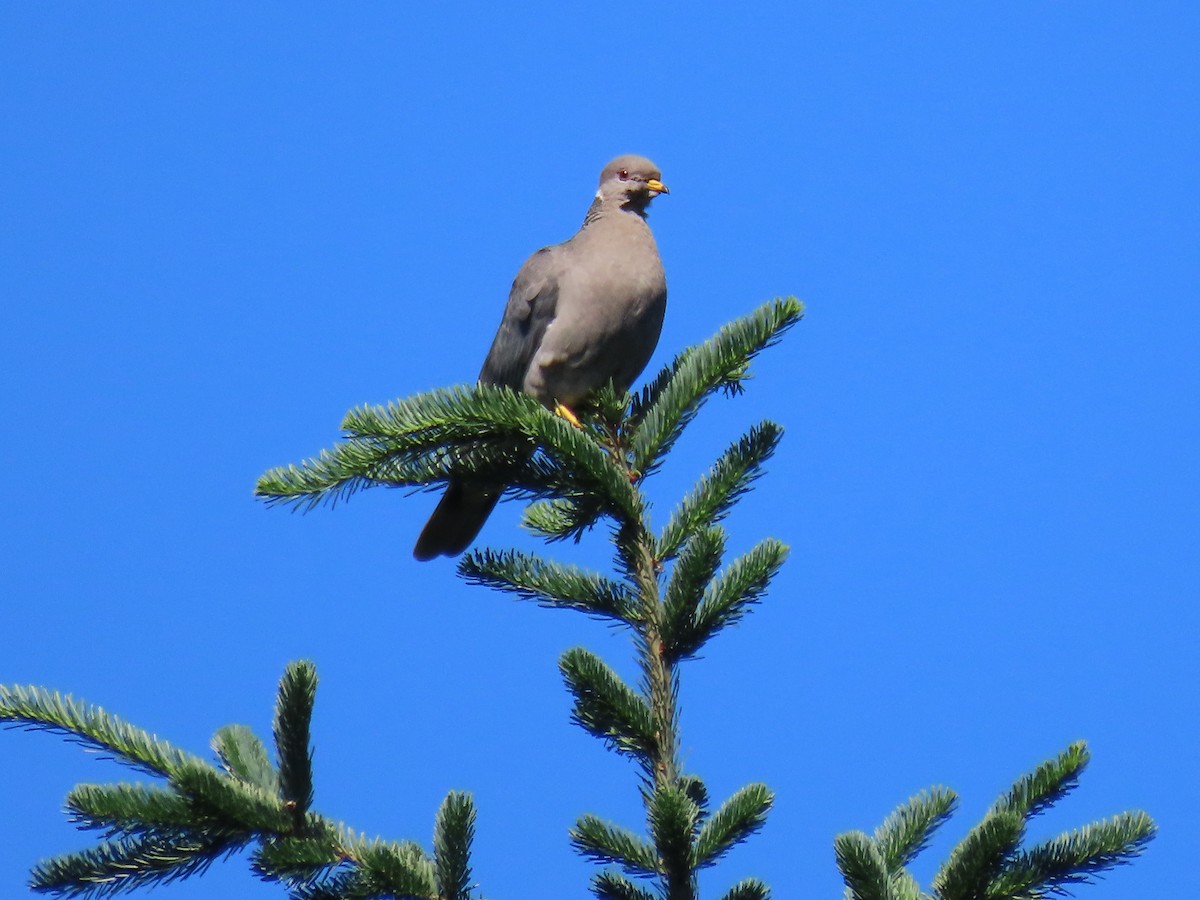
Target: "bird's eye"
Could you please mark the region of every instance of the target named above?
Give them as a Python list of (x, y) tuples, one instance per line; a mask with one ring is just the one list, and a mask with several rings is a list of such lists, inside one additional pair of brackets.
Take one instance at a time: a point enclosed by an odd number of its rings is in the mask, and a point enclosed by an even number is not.
[(625, 169), (621, 169), (618, 174), (621, 181), (628, 180), (629, 176), (628, 170)]

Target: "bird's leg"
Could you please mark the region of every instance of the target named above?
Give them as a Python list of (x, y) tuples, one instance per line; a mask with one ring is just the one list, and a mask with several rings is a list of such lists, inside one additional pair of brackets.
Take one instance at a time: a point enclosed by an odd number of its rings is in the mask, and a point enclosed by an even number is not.
[(567, 420), (571, 424), (577, 428), (583, 429), (580, 421), (572, 411), (562, 403), (556, 403), (555, 408), (555, 413)]

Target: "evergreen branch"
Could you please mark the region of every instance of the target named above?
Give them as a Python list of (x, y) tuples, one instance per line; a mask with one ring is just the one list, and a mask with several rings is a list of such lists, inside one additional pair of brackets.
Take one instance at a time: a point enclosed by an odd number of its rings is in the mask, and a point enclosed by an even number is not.
[[(437, 895), (422, 892), (422, 882), (405, 876), (398, 882), (379, 872), (356, 865), (350, 864), (333, 871), (320, 879), (297, 882), (289, 885), (290, 900), (442, 900)], [(398, 886), (416, 887), (416, 890), (396, 890)]]
[(1049, 893), (1060, 893), (1063, 885), (1092, 882), (1094, 876), (1106, 870), (1132, 862), (1142, 852), (1157, 830), (1153, 820), (1142, 811), (1118, 815), (1106, 821), (1100, 821), (1042, 843), (1015, 856), (988, 888), (988, 898), (1011, 898), (1015, 900), (1040, 900)]
[(110, 837), (118, 835), (176, 836), (190, 828), (202, 825), (209, 827), (212, 822), (194, 809), (187, 799), (174, 790), (136, 784), (119, 783), (110, 785), (78, 784), (67, 794), (66, 805), (72, 821), (84, 828), (103, 829)]
[(770, 889), (765, 883), (756, 878), (748, 878), (739, 882), (723, 895), (722, 900), (770, 900)]
[(611, 380), (596, 390), (574, 409), (577, 415), (590, 415), (599, 429), (610, 436), (616, 435), (624, 425), (633, 397), (628, 391), (617, 392)]
[(432, 445), (447, 444), (473, 440), (482, 434), (489, 437), (511, 437), (523, 432), (531, 416), (546, 411), (534, 398), (511, 389), (485, 384), (472, 384), (437, 389), (390, 402), (385, 406), (361, 405), (350, 410), (344, 418), (341, 427), (347, 437), (386, 440), (397, 449), (423, 449)]
[(511, 482), (530, 496), (539, 497), (551, 496), (573, 498), (595, 496), (603, 500), (604, 508), (626, 519), (638, 519), (641, 512), (641, 498), (631, 483), (623, 467), (617, 464), (592, 429), (578, 428), (530, 399), (506, 389), (480, 385), (476, 390), (497, 394), (509, 402), (515, 397), (525, 404), (533, 403), (521, 424), (523, 437), (534, 441), (545, 452), (534, 455), (528, 475), (519, 471)]
[(223, 822), (231, 822), (248, 831), (266, 834), (288, 834), (295, 828), (295, 820), (281, 800), (262, 789), (224, 774), (204, 762), (195, 761), (184, 764), (171, 776), (171, 784), (185, 796), (194, 800), (212, 816)]
[(774, 423), (764, 420), (727, 449), (677, 507), (658, 539), (656, 555), (661, 563), (673, 558), (692, 536), (724, 519), (736, 501), (747, 492), (752, 484), (763, 472), (763, 467), (773, 454), (782, 436), (782, 429)]
[(620, 865), (627, 873), (638, 876), (651, 876), (659, 873), (659, 866), (654, 847), (628, 829), (604, 821), (593, 815), (583, 815), (570, 832), (571, 845), (582, 855), (597, 863)]
[(908, 871), (903, 868), (889, 875), (888, 886), (888, 894), (891, 900), (930, 900), (921, 890), (918, 884)]
[[(381, 407), (355, 407), (341, 422), (346, 441), (296, 466), (273, 467), (261, 477), (254, 493), (272, 503), (291, 503), (307, 510), (325, 500), (335, 501), (377, 484), (429, 486), (447, 478), (455, 455), (469, 456), (492, 438), (520, 433), (521, 415), (537, 404), (521, 395), (480, 397), (477, 389), (459, 386), (417, 394)], [(509, 442), (496, 440), (497, 449)]]
[(879, 848), (870, 836), (860, 831), (849, 831), (836, 836), (834, 842), (836, 860), (847, 888), (847, 896), (853, 900), (891, 900), (889, 893), (887, 864)]
[(349, 857), (342, 845), (340, 830), (323, 818), (310, 813), (302, 835), (273, 836), (265, 838), (252, 856), (252, 869), (259, 877), (269, 881), (283, 881), (294, 888), (302, 884), (310, 884), (336, 866), (346, 863)]
[(675, 784), (659, 782), (649, 800), (648, 817), (651, 834), (663, 874), (665, 894), (668, 898), (694, 897), (694, 847), (699, 811), (683, 789)]
[(935, 876), (933, 886), (941, 900), (979, 900), (988, 885), (995, 880), (1015, 851), (1024, 833), (1024, 819), (1020, 813), (1011, 809), (994, 809), (985, 816), (952, 851)]
[(597, 656), (582, 648), (573, 648), (562, 655), (559, 666), (568, 687), (575, 699), (573, 720), (594, 736), (603, 740), (619, 753), (635, 758), (648, 771), (652, 770), (657, 748), (653, 716), (647, 702)]
[[(74, 822), (105, 831), (108, 839), (85, 851), (63, 855), (40, 863), (32, 872), (33, 889), (65, 896), (100, 897), (197, 874), (216, 860), (259, 839), (251, 864), (261, 877), (286, 883), (293, 897), (377, 897), (467, 900), (469, 885), (468, 856), (475, 814), (467, 795), (451, 794), (441, 808), (435, 830), (436, 864), (414, 843), (369, 842), (280, 797), (262, 744), (244, 728), (233, 726), (220, 730), (212, 742), (229, 771), (223, 772), (193, 756), (163, 753), (169, 746), (102, 713), (41, 690), (3, 689), (5, 718), (28, 726), (67, 731), (107, 750), (117, 749), (149, 771), (166, 770), (171, 788), (126, 784), (77, 786), (67, 798)], [(312, 665), (304, 662), (289, 665), (281, 682), (275, 729), (284, 773), (300, 764), (300, 772), (290, 774), (291, 797), (312, 796), (307, 734), (317, 680)]]
[(440, 447), (431, 447), (424, 453), (395, 451), (380, 441), (352, 438), (299, 463), (270, 469), (259, 478), (254, 495), (272, 505), (283, 504), (307, 512), (324, 503), (332, 505), (368, 488), (379, 486), (433, 488), (448, 481), (452, 475), (486, 468), (495, 473), (497, 482), (512, 479), (527, 455), (506, 447), (509, 453), (477, 447), (457, 447), (453, 453)]
[[(639, 392), (632, 394), (626, 418), (627, 427), (633, 431), (644, 420), (649, 410), (657, 403), (663, 392), (686, 361), (688, 357), (698, 349), (698, 344), (683, 348), (671, 362), (656, 373), (652, 380), (643, 385)], [(715, 339), (716, 335), (708, 340)]]
[(773, 577), (782, 566), (788, 554), (788, 547), (775, 539), (765, 539), (725, 568), (715, 580), (710, 582), (696, 611), (690, 632), (674, 649), (680, 658), (692, 657), (720, 630), (739, 621), (751, 605), (759, 602)]
[(686, 351), (661, 373), (633, 404), (630, 418), (635, 426), (631, 446), (633, 469), (645, 476), (655, 468), (699, 410), (706, 398), (720, 388), (735, 394), (748, 376), (749, 363), (755, 355), (778, 340), (784, 331), (802, 317), (803, 307), (794, 297), (766, 303), (747, 316), (725, 326), (704, 344)]
[(652, 539), (645, 529), (631, 525), (618, 536), (619, 549), (618, 554), (628, 576), (638, 587), (642, 620), (633, 639), (642, 675), (641, 686), (650, 714), (651, 731), (654, 741), (654, 754), (645, 767), (649, 783), (656, 787), (677, 784), (680, 776), (680, 737), (678, 703), (679, 691), (678, 673), (666, 653), (663, 635), (663, 610), (658, 591), (658, 579), (652, 556)]
[(684, 547), (673, 568), (663, 596), (663, 629), (662, 638), (667, 659), (674, 662), (690, 655), (690, 648), (696, 647), (696, 613), (703, 598), (705, 590), (714, 578), (720, 566), (725, 549), (726, 533), (717, 525), (700, 530), (694, 534)]
[(693, 866), (697, 868), (711, 866), (733, 847), (758, 831), (765, 825), (767, 814), (773, 803), (773, 794), (764, 784), (756, 783), (742, 788), (728, 799), (704, 822), (696, 838), (693, 861)]
[(335, 502), (365, 488), (378, 485), (434, 488), (452, 478), (509, 485), (525, 496), (535, 498), (598, 495), (613, 512), (635, 519), (640, 513), (639, 498), (625, 474), (596, 439), (593, 431), (576, 428), (529, 397), (505, 388), (482, 384), (423, 393), (380, 407), (359, 407), (348, 413), (342, 425), (348, 439), (302, 464), (273, 468), (260, 478), (255, 494), (269, 501), (309, 509), (327, 500)]
[(594, 496), (580, 495), (570, 499), (562, 498), (540, 500), (526, 507), (522, 523), (525, 528), (552, 541), (572, 540), (578, 542), (604, 512), (603, 506)]
[(679, 785), (698, 810), (698, 823), (703, 823), (708, 818), (709, 796), (707, 788), (703, 781), (696, 775), (681, 775), (678, 780)]
[(329, 877), (316, 881), (290, 885), (290, 900), (368, 900), (368, 898), (379, 898), (387, 896), (379, 891), (368, 873), (357, 867), (351, 867), (332, 873)]
[(0, 686), (0, 721), (33, 730), (44, 730), (66, 735), (69, 739), (94, 748), (111, 757), (149, 774), (169, 776), (187, 761), (196, 759), (168, 743), (107, 713), (99, 707), (83, 705), (69, 695), (63, 696), (37, 686)]
[(222, 727), (214, 735), (211, 745), (226, 771), (236, 778), (270, 793), (279, 794), (278, 776), (269, 759), (265, 745), (247, 726), (234, 724)]
[(279, 795), (292, 811), (294, 821), (300, 823), (313, 801), (312, 760), (310, 725), (317, 684), (316, 668), (308, 660), (289, 663), (280, 682), (273, 727), (278, 763)]
[(606, 871), (597, 874), (593, 877), (592, 891), (599, 900), (656, 900), (655, 894), (634, 884), (623, 876), (615, 872)]
[(957, 795), (951, 790), (941, 787), (934, 787), (911, 798), (888, 816), (875, 832), (874, 840), (882, 855), (889, 875), (893, 875), (910, 862), (925, 848), (933, 832), (949, 818), (957, 804)]
[(544, 606), (579, 610), (590, 615), (613, 619), (626, 623), (633, 621), (637, 615), (635, 598), (626, 586), (580, 568), (542, 559), (519, 551), (496, 552), (486, 550), (469, 553), (459, 562), (459, 572), (468, 582), (511, 592), (524, 599), (535, 601)]
[(435, 865), (415, 842), (366, 841), (362, 839), (352, 839), (348, 846), (349, 855), (360, 867), (374, 895), (437, 899), (437, 879)]
[(1045, 762), (1032, 772), (1019, 778), (1008, 792), (1001, 796), (993, 807), (994, 810), (1007, 809), (1020, 813), (1027, 821), (1058, 801), (1078, 785), (1079, 776), (1090, 760), (1090, 755), (1085, 742), (1079, 741), (1072, 744), (1055, 759)]
[(176, 879), (203, 872), (211, 863), (239, 849), (245, 842), (244, 836), (237, 838), (220, 833), (178, 835), (169, 839), (151, 835), (134, 835), (104, 842), (93, 848), (40, 861), (32, 870), (29, 883), (33, 890), (65, 897), (107, 897), (120, 892), (167, 883)]
[(439, 900), (468, 900), (471, 883), (470, 855), (476, 816), (475, 808), (470, 795), (460, 792), (450, 792), (440, 807), (435, 821), (434, 838), (434, 856)]

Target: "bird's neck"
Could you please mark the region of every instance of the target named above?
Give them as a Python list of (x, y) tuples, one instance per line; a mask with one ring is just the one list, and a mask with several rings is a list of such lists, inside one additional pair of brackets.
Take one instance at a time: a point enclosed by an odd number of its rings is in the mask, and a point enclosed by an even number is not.
[(595, 221), (617, 215), (635, 215), (644, 220), (646, 216), (645, 206), (628, 200), (623, 204), (604, 199), (597, 194), (586, 215), (583, 223), (585, 227)]

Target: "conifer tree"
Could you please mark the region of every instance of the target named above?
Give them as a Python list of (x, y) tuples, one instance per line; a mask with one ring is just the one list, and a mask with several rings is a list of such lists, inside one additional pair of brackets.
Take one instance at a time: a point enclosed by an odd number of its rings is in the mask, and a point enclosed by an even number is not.
[[(742, 391), (752, 359), (800, 319), (803, 307), (792, 298), (767, 304), (679, 356), (635, 396), (601, 391), (577, 428), (524, 395), (484, 385), (433, 391), (380, 407), (357, 407), (343, 421), (345, 441), (300, 465), (271, 470), (260, 479), (256, 492), (268, 501), (307, 509), (376, 485), (435, 489), (451, 479), (509, 484), (516, 495), (531, 500), (524, 524), (551, 542), (578, 538), (601, 521), (612, 527), (613, 571), (605, 574), (517, 550), (469, 552), (458, 566), (466, 580), (546, 605), (609, 620), (629, 632), (641, 675), (630, 685), (607, 662), (583, 648), (568, 650), (559, 661), (577, 724), (635, 765), (646, 821), (636, 828), (583, 814), (569, 833), (579, 854), (602, 867), (592, 878), (592, 893), (602, 900), (695, 900), (699, 875), (764, 826), (774, 798), (768, 786), (754, 782), (713, 803), (701, 775), (682, 768), (678, 708), (682, 665), (761, 601), (788, 548), (770, 537), (728, 562), (722, 519), (761, 474), (783, 434), (775, 422), (761, 421), (730, 445), (655, 531), (642, 488), (710, 396)], [(89, 705), (38, 687), (0, 687), (0, 721), (67, 734), (157, 779), (145, 784), (78, 785), (66, 798), (72, 820), (100, 834), (95, 847), (42, 861), (31, 872), (32, 889), (62, 896), (101, 897), (195, 875), (234, 851), (250, 847), (253, 871), (297, 900), (386, 897), (461, 900), (482, 895), (469, 859), (476, 812), (469, 794), (450, 792), (434, 817), (432, 849), (415, 842), (370, 839), (312, 809), (314, 782), (309, 726), (318, 681), (311, 662), (289, 664), (279, 686), (273, 732), (274, 753), (244, 726), (226, 726), (213, 736), (214, 765)], [(953, 850), (925, 891), (906, 868), (953, 812), (958, 798), (946, 788), (930, 788), (901, 805), (871, 834), (855, 830), (835, 838), (835, 854), (850, 900), (1032, 900), (1054, 894), (1134, 858), (1156, 831), (1146, 813), (1128, 812), (1026, 848), (1026, 823), (1072, 790), (1089, 757), (1080, 742), (1014, 783)], [(749, 876), (727, 887), (722, 900), (763, 900), (771, 895), (765, 882)]]

